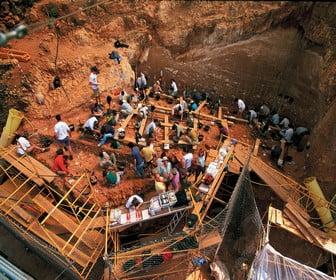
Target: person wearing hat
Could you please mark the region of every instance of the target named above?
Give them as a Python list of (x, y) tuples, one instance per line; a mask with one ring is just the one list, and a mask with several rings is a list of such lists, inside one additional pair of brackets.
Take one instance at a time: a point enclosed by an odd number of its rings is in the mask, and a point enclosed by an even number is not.
[(133, 109), (131, 105), (126, 101), (128, 100), (124, 100), (123, 99), (122, 104), (120, 108), (121, 113), (126, 116), (130, 115), (133, 111)]
[(160, 175), (157, 169), (153, 169), (152, 174), (153, 172), (154, 179), (154, 183), (156, 192), (159, 194), (166, 192), (166, 180), (161, 176)]
[(172, 169), (172, 166), (168, 158), (169, 157), (164, 156), (162, 159), (163, 163), (164, 164), (159, 167), (158, 166), (159, 175), (163, 177), (166, 181), (169, 179), (170, 173)]

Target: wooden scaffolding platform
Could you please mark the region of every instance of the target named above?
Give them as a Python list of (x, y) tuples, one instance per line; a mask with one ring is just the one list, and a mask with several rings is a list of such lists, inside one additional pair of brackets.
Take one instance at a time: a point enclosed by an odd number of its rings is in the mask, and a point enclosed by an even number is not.
[(14, 220), (24, 228), (26, 233), (49, 244), (49, 248), (62, 257), (71, 265), (73, 269), (81, 278), (85, 278), (90, 272), (99, 257), (105, 245), (105, 228), (96, 228), (92, 226), (97, 219), (102, 219), (102, 212), (100, 208), (94, 201), (94, 192), (91, 188), (91, 193), (81, 200), (73, 198), (72, 192), (75, 188), (87, 186), (92, 188), (86, 174), (84, 174), (72, 185), (69, 184), (67, 192), (63, 193), (61, 191), (54, 182), (57, 177), (55, 173), (31, 156), (25, 155), (21, 157), (17, 156), (15, 145), (8, 148), (0, 150), (0, 171), (1, 175), (0, 194), (0, 209), (4, 217), (7, 217)]

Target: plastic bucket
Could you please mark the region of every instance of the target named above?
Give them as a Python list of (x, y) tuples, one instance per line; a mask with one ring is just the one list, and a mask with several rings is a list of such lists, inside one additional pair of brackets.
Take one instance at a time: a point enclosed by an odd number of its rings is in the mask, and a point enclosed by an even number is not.
[(9, 112), (8, 119), (7, 117), (7, 122), (5, 127), (8, 133), (10, 134), (14, 134), (17, 130), (19, 127), (24, 116), (25, 115), (21, 112), (15, 109), (10, 109)]
[(13, 133), (9, 133), (9, 131), (5, 128), (7, 127), (4, 127), (0, 138), (0, 144), (2, 147), (6, 147), (10, 145), (12, 142), (15, 136), (15, 134)]

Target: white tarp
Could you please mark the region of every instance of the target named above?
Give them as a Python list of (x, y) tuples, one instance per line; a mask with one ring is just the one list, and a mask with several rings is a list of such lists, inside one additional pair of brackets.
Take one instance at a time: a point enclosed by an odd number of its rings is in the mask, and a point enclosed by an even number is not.
[(278, 252), (270, 245), (266, 244), (263, 248), (257, 255), (252, 265), (248, 279), (255, 280), (284, 280), (288, 279), (292, 280), (296, 279), (305, 280), (313, 280), (317, 279), (322, 280), (330, 280), (335, 278), (329, 276), (315, 269), (308, 266), (302, 264), (294, 260), (289, 258), (282, 255)]

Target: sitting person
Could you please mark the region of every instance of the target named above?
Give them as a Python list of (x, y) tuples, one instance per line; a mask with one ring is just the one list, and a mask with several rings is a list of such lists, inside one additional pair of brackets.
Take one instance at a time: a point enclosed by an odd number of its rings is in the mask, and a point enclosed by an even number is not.
[(136, 89), (138, 90), (142, 90), (147, 88), (147, 80), (145, 74), (141, 72), (139, 77), (137, 78), (136, 83)]
[(189, 110), (191, 111), (195, 111), (198, 107), (197, 103), (192, 100), (190, 103)]
[(119, 95), (119, 100), (121, 103), (121, 105), (123, 101), (126, 100), (127, 102), (128, 94), (125, 92), (127, 91), (122, 90)]
[(98, 127), (98, 119), (94, 116), (91, 117), (85, 122), (84, 127), (85, 128), (89, 131), (92, 132)]
[(287, 144), (292, 142), (292, 139), (294, 132), (293, 128), (291, 124), (289, 124), (287, 129), (284, 129), (279, 132), (280, 136), (281, 136), (285, 139)]
[(160, 122), (156, 119), (155, 119), (146, 127), (145, 132), (146, 130), (146, 135), (148, 139), (149, 142), (150, 140), (150, 139), (154, 137), (155, 141), (157, 141), (157, 131), (159, 123)]
[(96, 117), (99, 118), (103, 116), (103, 111), (100, 104), (96, 102), (91, 108), (91, 114)]
[(227, 128), (228, 127), (226, 127), (221, 123), (218, 124), (219, 128), (220, 137), (223, 137), (225, 139), (229, 136), (229, 132)]
[(113, 60), (119, 64), (120, 64), (122, 59), (121, 55), (116, 51), (114, 50), (109, 54), (109, 58)]
[(151, 92), (153, 94), (158, 95), (163, 92), (163, 91), (160, 85), (160, 81), (156, 81), (153, 86)]
[(101, 128), (100, 132), (103, 137), (98, 145), (99, 146), (100, 146), (104, 145), (108, 138), (113, 138), (115, 134), (115, 130), (114, 129), (111, 125), (108, 124), (104, 124)]
[(114, 153), (112, 152), (110, 156), (104, 151), (103, 151), (99, 153), (99, 166), (104, 169), (107, 169), (111, 166), (115, 168), (116, 166), (116, 158)]
[(103, 170), (103, 177), (105, 180), (105, 184), (107, 184), (109, 186), (115, 186), (119, 184), (121, 180), (121, 175), (122, 175), (125, 173), (121, 171), (116, 172)]
[(248, 109), (247, 116), (248, 124), (251, 126), (257, 122), (257, 116), (258, 116), (256, 111), (252, 109), (250, 109), (249, 111)]
[(183, 127), (178, 123), (180, 122), (174, 122), (174, 123), (171, 129), (174, 131), (175, 131), (175, 135), (177, 138), (178, 140), (181, 137), (184, 132), (184, 131)]
[(22, 156), (26, 153), (32, 153), (37, 150), (41, 152), (45, 152), (49, 150), (49, 148), (41, 148), (36, 145), (30, 143), (27, 139), (27, 138), (22, 135), (18, 134), (15, 136), (17, 143), (17, 151), (18, 155)]
[(112, 126), (114, 126), (118, 123), (119, 117), (119, 113), (113, 112), (111, 112), (106, 118), (107, 125), (108, 124)]
[(178, 96), (178, 90), (176, 82), (174, 79), (171, 79), (171, 83), (170, 87), (168, 91), (169, 95), (176, 97)]
[(182, 102), (182, 106), (180, 103), (175, 105), (176, 106), (173, 106), (171, 113), (172, 116), (177, 115), (182, 117), (184, 112), (186, 111), (187, 107), (187, 103), (184, 99)]
[(147, 106), (143, 105), (142, 106), (138, 111), (139, 111), (139, 114), (141, 118), (145, 118), (147, 117), (149, 112), (149, 108)]
[(138, 210), (140, 208), (144, 201), (143, 200), (140, 196), (136, 195), (132, 195), (127, 201), (125, 206), (127, 209), (132, 208)]
[(294, 146), (299, 147), (302, 139), (305, 135), (310, 135), (310, 133), (309, 129), (301, 126), (295, 129), (293, 136), (293, 142)]
[(53, 168), (52, 168), (54, 172), (61, 176), (71, 175), (72, 177), (72, 173), (69, 171), (68, 166), (68, 156), (66, 155), (64, 155), (64, 153), (62, 149), (60, 149), (57, 151), (57, 155), (54, 160), (53, 164)]
[(125, 116), (126, 116), (130, 115), (133, 111), (133, 109), (131, 105), (125, 100), (123, 100), (123, 102), (120, 108), (121, 113)]
[(272, 112), (271, 122), (273, 125), (278, 126), (280, 122), (280, 118), (279, 114), (275, 111)]
[(290, 122), (288, 118), (287, 117), (283, 117), (283, 118), (279, 124), (282, 129), (287, 129), (289, 126)]
[(270, 112), (270, 110), (268, 106), (264, 104), (260, 107), (258, 114), (258, 118), (259, 122), (261, 122), (265, 121), (269, 118)]
[(238, 98), (235, 98), (234, 102), (236, 105), (237, 106), (236, 109), (233, 113), (238, 114), (238, 116), (242, 116), (242, 115), (244, 111), (246, 106), (243, 100)]
[(185, 135), (185, 138), (187, 142), (193, 145), (195, 145), (199, 143), (198, 140), (198, 135), (195, 129), (189, 128), (187, 128), (187, 135)]

